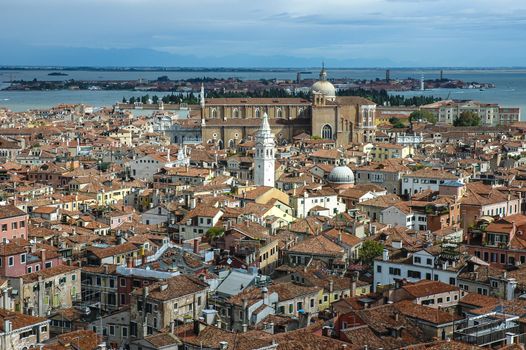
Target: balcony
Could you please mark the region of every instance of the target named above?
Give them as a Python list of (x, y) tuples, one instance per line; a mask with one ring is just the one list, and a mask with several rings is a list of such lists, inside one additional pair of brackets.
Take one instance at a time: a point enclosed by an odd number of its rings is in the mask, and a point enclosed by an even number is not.
[(472, 318), (457, 324), (457, 330), (455, 330), (453, 336), (455, 340), (460, 341), (479, 346), (485, 346), (502, 342), (505, 343), (507, 338), (508, 333), (518, 334), (519, 330), (519, 325), (517, 321), (519, 317), (493, 313)]

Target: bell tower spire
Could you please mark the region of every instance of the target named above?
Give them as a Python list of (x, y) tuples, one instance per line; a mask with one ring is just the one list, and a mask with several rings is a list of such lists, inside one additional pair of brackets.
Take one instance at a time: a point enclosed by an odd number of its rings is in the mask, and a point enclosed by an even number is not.
[(256, 153), (254, 157), (254, 183), (258, 186), (266, 186), (275, 187), (275, 146), (274, 135), (271, 130), (268, 119), (267, 113), (264, 113), (260, 128), (256, 134)]
[(204, 83), (201, 84), (200, 95), (200, 99), (201, 117), (201, 126), (205, 126), (205, 98), (204, 87)]

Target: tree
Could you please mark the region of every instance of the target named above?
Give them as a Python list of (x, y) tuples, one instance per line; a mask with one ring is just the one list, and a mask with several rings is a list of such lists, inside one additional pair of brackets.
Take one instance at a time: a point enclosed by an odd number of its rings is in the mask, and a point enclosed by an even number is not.
[(363, 242), (362, 246), (359, 251), (359, 256), (363, 263), (370, 264), (374, 259), (375, 258), (381, 255), (382, 255), (384, 247), (383, 244), (373, 240), (367, 240)]
[(437, 120), (437, 118), (434, 114), (429, 111), (425, 110), (419, 110), (412, 112), (410, 115), (410, 120), (411, 122), (420, 121), (426, 121), (432, 124), (436, 124)]
[(459, 116), (458, 118), (454, 120), (453, 125), (456, 126), (479, 126), (481, 122), (481, 120), (477, 113), (470, 111), (463, 111)]
[(405, 126), (399, 118), (393, 117), (389, 119), (389, 123), (395, 128), (404, 128)]
[(215, 239), (220, 237), (223, 236), (224, 232), (224, 229), (220, 227), (213, 227), (209, 229), (206, 234), (210, 239)]

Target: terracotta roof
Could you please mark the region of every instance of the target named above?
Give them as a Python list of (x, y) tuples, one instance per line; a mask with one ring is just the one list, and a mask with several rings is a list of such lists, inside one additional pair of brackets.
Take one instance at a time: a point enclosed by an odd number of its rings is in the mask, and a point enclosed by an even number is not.
[(321, 235), (317, 235), (310, 238), (305, 239), (289, 249), (289, 252), (298, 253), (302, 253), (318, 255), (344, 255), (344, 249), (327, 238)]
[(462, 317), (448, 313), (448, 312), (437, 309), (432, 308), (414, 303), (408, 300), (404, 300), (394, 304), (397, 310), (407, 317), (421, 320), (429, 322), (437, 325), (441, 324), (450, 323), (462, 319)]
[(90, 247), (90, 251), (98, 258), (100, 259), (121, 254), (129, 253), (134, 251), (138, 251), (140, 249), (134, 244), (129, 242), (125, 242), (127, 243), (106, 248)]
[[(180, 275), (168, 279), (165, 281), (156, 283), (149, 286), (149, 298), (162, 301), (170, 300), (202, 291), (208, 288), (207, 284), (192, 276), (184, 275)], [(136, 295), (142, 295), (144, 288), (134, 289), (132, 293)]]
[(0, 206), (0, 219), (8, 218), (12, 217), (23, 216), (27, 215), (25, 212), (12, 205), (6, 205), (4, 206)]
[(9, 319), (12, 323), (12, 329), (14, 330), (30, 326), (35, 325), (42, 322), (46, 322), (47, 320), (46, 318), (33, 316), (20, 313), (13, 312), (5, 309), (0, 309), (0, 331), (4, 332), (4, 321)]
[(413, 284), (408, 284), (401, 287), (403, 289), (413, 297), (418, 298), (443, 293), (451, 292), (455, 291), (459, 291), (459, 288), (439, 281), (422, 280)]
[(69, 333), (61, 334), (57, 336), (57, 342), (53, 342), (44, 346), (43, 350), (92, 350), (97, 349), (101, 342), (102, 342), (102, 338), (96, 333), (90, 330), (77, 330)]
[(80, 267), (76, 266), (63, 265), (59, 265), (53, 267), (44, 269), (39, 271), (27, 274), (22, 276), (24, 283), (32, 283), (38, 281), (39, 277), (42, 277), (44, 280), (52, 277), (64, 274), (71, 273), (75, 271), (80, 271)]

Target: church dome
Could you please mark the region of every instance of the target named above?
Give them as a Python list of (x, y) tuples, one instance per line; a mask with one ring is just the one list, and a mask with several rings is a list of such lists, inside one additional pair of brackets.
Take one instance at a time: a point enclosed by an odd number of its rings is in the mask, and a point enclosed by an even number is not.
[(311, 92), (313, 93), (317, 93), (321, 94), (326, 97), (331, 98), (335, 98), (336, 94), (336, 90), (333, 84), (327, 80), (327, 74), (325, 68), (322, 68), (321, 72), (320, 73), (320, 79), (311, 86)]
[(328, 177), (328, 181), (331, 183), (336, 184), (354, 184), (354, 175), (351, 169), (347, 166), (336, 166), (330, 173)]

